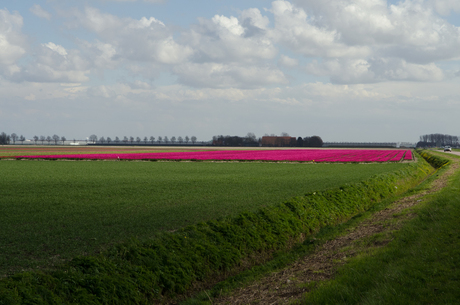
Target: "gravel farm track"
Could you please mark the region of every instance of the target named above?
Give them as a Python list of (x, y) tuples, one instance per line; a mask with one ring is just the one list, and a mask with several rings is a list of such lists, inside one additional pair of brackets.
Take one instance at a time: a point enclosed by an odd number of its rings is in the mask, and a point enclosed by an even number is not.
[[(451, 158), (452, 162), (450, 168), (434, 181), (428, 189), (419, 193), (399, 199), (383, 210), (376, 213), (370, 218), (362, 222), (354, 228), (348, 230), (347, 234), (318, 245), (314, 253), (281, 270), (268, 275), (254, 283), (242, 288), (235, 290), (232, 294), (212, 300), (212, 304), (286, 304), (299, 299), (310, 290), (308, 283), (329, 280), (333, 278), (338, 267), (346, 263), (348, 259), (366, 250), (361, 247), (358, 249), (354, 246), (361, 241), (376, 234), (383, 234), (386, 238), (367, 245), (368, 249), (373, 248), (383, 247), (392, 240), (393, 233), (402, 227), (406, 221), (416, 217), (416, 213), (401, 213), (423, 201), (424, 197), (440, 190), (447, 184), (449, 176), (459, 169), (460, 160), (456, 158)], [(460, 155), (460, 152), (452, 152), (451, 154)]]

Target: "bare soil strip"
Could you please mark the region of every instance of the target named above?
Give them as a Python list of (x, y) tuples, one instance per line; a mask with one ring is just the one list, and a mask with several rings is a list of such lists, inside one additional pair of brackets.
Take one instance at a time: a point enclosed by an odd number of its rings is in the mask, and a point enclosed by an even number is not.
[[(420, 203), (426, 195), (431, 194), (440, 190), (447, 185), (448, 179), (459, 167), (459, 160), (453, 160), (451, 166), (444, 174), (434, 181), (427, 190), (395, 201), (390, 207), (376, 213), (369, 219), (362, 222), (356, 227), (349, 230), (348, 234), (326, 242), (318, 246), (314, 254), (310, 255), (279, 271), (269, 275), (249, 286), (236, 290), (230, 295), (213, 300), (212, 304), (285, 304), (301, 298), (303, 294), (309, 291), (315, 286), (314, 282), (330, 280), (334, 277), (338, 266), (346, 263), (347, 259), (361, 253), (385, 246), (392, 240), (394, 232), (400, 229), (406, 221), (417, 215), (405, 210)], [(380, 233), (380, 238), (370, 240), (370, 237)]]

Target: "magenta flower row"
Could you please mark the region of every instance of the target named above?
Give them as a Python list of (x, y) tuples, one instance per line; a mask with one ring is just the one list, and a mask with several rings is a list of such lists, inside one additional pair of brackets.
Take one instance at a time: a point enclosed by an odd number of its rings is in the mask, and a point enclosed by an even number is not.
[(16, 158), (51, 159), (96, 159), (111, 160), (115, 159), (132, 160), (218, 160), (226, 161), (237, 160), (260, 161), (294, 161), (327, 162), (396, 162), (402, 160), (412, 160), (412, 154), (410, 150), (380, 150), (314, 149), (293, 149), (291, 150), (232, 150), (210, 151), (180, 152), (156, 153), (122, 153), (100, 154), (77, 154), (49, 155), (19, 156)]

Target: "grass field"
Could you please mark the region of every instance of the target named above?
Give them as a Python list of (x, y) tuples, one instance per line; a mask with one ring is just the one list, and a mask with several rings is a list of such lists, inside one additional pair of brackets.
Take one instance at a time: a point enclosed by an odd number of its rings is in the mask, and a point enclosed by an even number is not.
[(2, 192), (0, 199), (0, 276), (36, 268), (45, 268), (80, 254), (91, 254), (108, 245), (136, 237), (142, 240), (162, 230), (173, 230), (189, 224), (256, 209), (262, 206), (276, 204), (288, 198), (313, 191), (337, 187), (346, 183), (360, 181), (375, 174), (394, 171), (407, 165), (402, 163), (380, 164), (305, 164), (281, 163), (149, 162), (62, 161), (0, 161), (0, 188)]

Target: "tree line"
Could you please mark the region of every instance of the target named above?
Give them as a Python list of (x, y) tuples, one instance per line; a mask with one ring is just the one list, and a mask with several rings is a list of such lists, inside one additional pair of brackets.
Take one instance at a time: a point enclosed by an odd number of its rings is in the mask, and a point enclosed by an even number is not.
[[(299, 138), (292, 137), (287, 133), (283, 132), (280, 136), (264, 134), (264, 137), (269, 137), (274, 138), (274, 142), (268, 145), (269, 146), (275, 146), (282, 147), (280, 146), (291, 147), (323, 147), (323, 141), (320, 136), (302, 137), (297, 137)], [(254, 133), (250, 132), (244, 137), (226, 135), (228, 136), (220, 135), (213, 136), (212, 145), (219, 146), (266, 146), (267, 144), (263, 142), (263, 138), (257, 138)]]
[[(0, 135), (0, 143), (1, 145), (12, 144), (16, 144), (16, 142), (21, 142), (22, 145), (26, 139), (23, 135), (18, 136), (15, 132), (10, 135), (7, 134), (3, 132)], [(43, 145), (45, 141), (49, 143), (54, 142), (57, 146), (58, 142), (62, 142), (63, 145), (66, 140), (65, 136), (59, 137), (59, 136), (55, 134), (56, 135), (44, 137), (46, 136), (33, 136), (34, 144), (36, 144), (40, 141)]]
[(428, 134), (420, 136), (420, 137), (419, 141), (416, 146), (419, 147), (425, 147), (446, 146), (459, 146), (459, 137), (446, 134), (441, 134), (435, 133), (437, 134)]
[(105, 143), (109, 144), (112, 143), (119, 144), (121, 143), (126, 144), (130, 143), (131, 144), (137, 143), (138, 144), (144, 143), (145, 144), (166, 143), (170, 143), (174, 144), (177, 143), (181, 144), (185, 143), (186, 144), (190, 143), (195, 144), (197, 141), (197, 137), (193, 136), (189, 137), (189, 136), (182, 137), (182, 136), (177, 137), (173, 136), (171, 138), (159, 136), (156, 138), (152, 136), (149, 137), (145, 136), (142, 140), (139, 136), (135, 138), (131, 136), (129, 137), (125, 136), (121, 139), (117, 136), (113, 139), (110, 137), (105, 138), (104, 136), (98, 138), (97, 136), (93, 134), (88, 139), (90, 142), (103, 144)]

